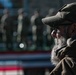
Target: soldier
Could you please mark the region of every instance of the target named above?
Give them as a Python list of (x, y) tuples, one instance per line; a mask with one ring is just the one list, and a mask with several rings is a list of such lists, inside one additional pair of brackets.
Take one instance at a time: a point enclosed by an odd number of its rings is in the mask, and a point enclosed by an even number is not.
[(43, 36), (44, 26), (41, 20), (42, 20), (43, 17), (39, 9), (36, 10), (37, 17), (35, 19), (36, 30), (36, 34), (37, 38), (36, 42), (37, 50), (38, 48), (42, 49), (43, 47)]
[(25, 12), (23, 8), (20, 8), (18, 11), (18, 17), (17, 21), (18, 19), (17, 30), (17, 42), (20, 43), (25, 43), (26, 47), (28, 47), (28, 36), (29, 32), (30, 20), (28, 16)]
[(4, 9), (3, 14), (3, 16), (1, 18), (1, 24), (3, 35), (3, 41), (5, 41), (6, 46), (7, 50), (13, 50), (13, 23), (14, 25), (12, 17), (10, 14), (10, 11), (8, 9)]
[(67, 45), (66, 45), (63, 47), (62, 47), (56, 51), (56, 54), (57, 56), (60, 60), (58, 64), (56, 66), (50, 73), (50, 75), (76, 75), (76, 50), (75, 52), (76, 48), (76, 2), (68, 4), (67, 4), (59, 10), (57, 14), (53, 16), (45, 18), (42, 19), (43, 23), (49, 25), (51, 27), (53, 27), (59, 29), (61, 32), (61, 25), (65, 31), (64, 30), (64, 35), (63, 36), (67, 39), (66, 43), (67, 41)]

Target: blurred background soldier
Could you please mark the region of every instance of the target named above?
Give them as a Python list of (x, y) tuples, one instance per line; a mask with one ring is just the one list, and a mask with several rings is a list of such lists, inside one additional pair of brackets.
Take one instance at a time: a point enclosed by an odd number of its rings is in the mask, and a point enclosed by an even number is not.
[(13, 20), (11, 15), (10, 14), (9, 10), (8, 9), (4, 9), (2, 18), (1, 19), (1, 26), (3, 34), (3, 41), (5, 42), (7, 50), (8, 49), (9, 50), (13, 50)]
[[(51, 35), (50, 36), (50, 32), (52, 32), (53, 28), (49, 27), (51, 26), (46, 25), (45, 27), (46, 31), (46, 36), (45, 34), (46, 38), (46, 45), (49, 49), (50, 46), (52, 48), (54, 41)], [(55, 13), (55, 8), (51, 8), (48, 10), (48, 14), (45, 16), (48, 17), (53, 16)]]
[(35, 19), (36, 19), (38, 15), (38, 11), (36, 9), (33, 13), (33, 15), (32, 15), (30, 20), (32, 28), (32, 39), (35, 49), (36, 47), (36, 42), (37, 38), (36, 33), (36, 28), (37, 28), (35, 24)]
[(37, 16), (35, 19), (36, 30), (36, 34), (37, 38), (36, 43), (37, 49), (40, 48), (40, 50), (43, 46), (43, 36), (44, 26), (41, 20), (43, 17), (41, 14), (39, 9), (38, 8), (36, 12)]
[(22, 42), (23, 43), (27, 46), (28, 46), (28, 38), (27, 40), (29, 31), (30, 20), (26, 14), (25, 15), (24, 8), (23, 10), (22, 8), (18, 10), (18, 20), (17, 33), (17, 42), (20, 43)]

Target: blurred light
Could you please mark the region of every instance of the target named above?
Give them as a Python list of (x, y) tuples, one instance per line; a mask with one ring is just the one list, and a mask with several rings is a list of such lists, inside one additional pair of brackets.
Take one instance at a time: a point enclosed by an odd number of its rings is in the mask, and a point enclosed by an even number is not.
[(4, 7), (5, 8), (11, 8), (13, 5), (11, 1), (12, 0), (0, 0), (0, 2)]
[(22, 43), (20, 43), (19, 46), (20, 48), (24, 48), (24, 44)]

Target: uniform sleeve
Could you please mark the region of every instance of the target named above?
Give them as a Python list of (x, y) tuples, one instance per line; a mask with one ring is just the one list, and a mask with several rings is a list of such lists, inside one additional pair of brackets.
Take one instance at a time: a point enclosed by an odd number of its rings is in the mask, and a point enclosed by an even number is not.
[(61, 59), (65, 57), (66, 54), (67, 56), (69, 51), (69, 54), (76, 49), (76, 40), (72, 41), (71, 41), (70, 45), (63, 48), (57, 52), (57, 55), (59, 59)]

